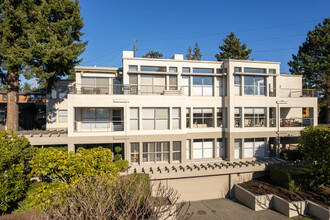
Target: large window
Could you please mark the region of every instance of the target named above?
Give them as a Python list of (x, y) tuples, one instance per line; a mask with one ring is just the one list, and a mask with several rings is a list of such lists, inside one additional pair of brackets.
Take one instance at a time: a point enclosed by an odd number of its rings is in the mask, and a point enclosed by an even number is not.
[(239, 96), (241, 95), (241, 76), (235, 76), (234, 79), (234, 95)]
[(182, 70), (183, 73), (190, 73), (190, 68), (188, 67), (183, 67)]
[(267, 72), (266, 69), (260, 68), (244, 68), (244, 72), (247, 73), (266, 73)]
[(173, 162), (181, 162), (181, 141), (174, 141), (173, 144)]
[(235, 159), (239, 159), (241, 158), (242, 144), (242, 140), (240, 139), (235, 139), (234, 142), (234, 157)]
[(216, 79), (216, 83), (217, 91), (219, 92), (218, 95), (221, 96), (226, 96), (226, 77), (217, 77)]
[(213, 158), (213, 139), (194, 139), (193, 142), (193, 157), (194, 159), (209, 158)]
[(183, 94), (184, 95), (189, 96), (190, 94), (190, 77), (188, 76), (183, 76), (182, 78)]
[(247, 95), (256, 95), (264, 96), (265, 94), (265, 78), (263, 77), (257, 77), (245, 76), (244, 79), (244, 94)]
[(143, 108), (142, 111), (142, 129), (145, 130), (162, 130), (169, 129), (169, 112), (168, 108)]
[(247, 127), (265, 127), (266, 125), (265, 120), (266, 122), (265, 115), (265, 108), (244, 108), (244, 126)]
[(235, 123), (234, 127), (238, 127), (237, 128), (241, 127), (241, 122), (242, 120), (241, 115), (242, 117), (241, 112), (241, 108), (237, 107), (235, 108), (234, 109), (234, 117)]
[(276, 109), (275, 107), (271, 107), (270, 109), (269, 107), (269, 127), (276, 127)]
[(82, 128), (107, 128), (109, 127), (110, 117), (110, 113), (109, 108), (82, 108), (82, 112), (81, 116), (82, 122)]
[(2, 101), (7, 101), (7, 94), (3, 94), (2, 97)]
[(152, 72), (166, 72), (166, 67), (162, 66), (141, 66), (140, 69), (141, 67), (141, 71)]
[(143, 162), (150, 162), (154, 163), (161, 162), (169, 162), (169, 142), (146, 142), (148, 143), (143, 143)]
[[(81, 90), (83, 94), (109, 94), (109, 78), (103, 77), (82, 77), (81, 80), (82, 84), (81, 86)], [(61, 87), (59, 87), (59, 96), (60, 100), (62, 98), (61, 91)], [(65, 93), (63, 97), (67, 94)]]
[(226, 113), (226, 108), (217, 108), (217, 127), (226, 127), (226, 118), (227, 120)]
[(179, 129), (181, 128), (180, 126), (181, 122), (180, 118), (181, 120), (181, 113), (180, 108), (172, 108), (172, 129)]
[(218, 138), (217, 141), (217, 150), (216, 157), (223, 158), (223, 159), (226, 158), (226, 143), (224, 138)]
[(213, 77), (193, 77), (193, 95), (196, 96), (212, 96), (213, 94)]
[(151, 75), (141, 75), (141, 94), (162, 94), (166, 88), (166, 83), (165, 76)]
[(247, 138), (249, 139), (244, 139), (244, 158), (249, 158), (254, 157), (259, 158), (263, 158), (265, 155), (266, 139), (264, 138)]
[(129, 65), (129, 71), (138, 71), (138, 66), (136, 65)]
[(211, 108), (194, 108), (193, 111), (193, 122), (194, 128), (200, 128), (213, 127), (213, 109)]
[(68, 118), (68, 115), (67, 110), (59, 110), (59, 122), (63, 122), (61, 123), (66, 122), (67, 122)]
[(177, 90), (177, 76), (169, 76), (169, 89), (172, 90)]
[(210, 73), (210, 74), (214, 73), (214, 69), (212, 68), (193, 68), (193, 73)]
[(139, 130), (139, 108), (130, 108), (130, 130)]
[(131, 163), (134, 164), (138, 164), (139, 162), (139, 143), (131, 143)]
[(131, 89), (130, 94), (138, 94), (138, 78), (137, 74), (129, 74), (129, 81), (130, 87)]
[(169, 72), (174, 72), (174, 73), (178, 72), (177, 69), (177, 67), (169, 67)]

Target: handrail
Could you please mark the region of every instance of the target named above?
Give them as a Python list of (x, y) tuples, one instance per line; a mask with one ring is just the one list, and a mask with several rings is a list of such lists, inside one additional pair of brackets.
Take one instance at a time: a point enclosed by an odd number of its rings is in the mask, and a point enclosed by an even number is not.
[(281, 91), (288, 91), (288, 95), (286, 92), (286, 95), (283, 95), (283, 93), (281, 93), (281, 97), (317, 97), (319, 92), (315, 89), (299, 89), (285, 88), (281, 88)]
[(311, 125), (313, 125), (313, 118), (306, 118), (296, 117), (292, 117), (290, 118), (281, 118), (280, 121), (280, 126), (283, 127), (303, 127)]
[(74, 124), (75, 131), (80, 132), (90, 131), (91, 132), (113, 131), (124, 131), (124, 121), (120, 120), (110, 120), (108, 121), (75, 121)]

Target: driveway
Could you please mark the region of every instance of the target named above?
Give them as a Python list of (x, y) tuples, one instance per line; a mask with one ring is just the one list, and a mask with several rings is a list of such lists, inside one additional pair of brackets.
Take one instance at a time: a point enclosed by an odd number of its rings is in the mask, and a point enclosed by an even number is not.
[(206, 200), (200, 201), (190, 202), (190, 206), (186, 214), (192, 218), (189, 219), (196, 220), (237, 220), (242, 220), (240, 219), (249, 220), (253, 220), (257, 219), (264, 220), (288, 220), (289, 218), (279, 213), (272, 210), (257, 211), (253, 211), (253, 210), (241, 204), (228, 199), (216, 199), (212, 200)]

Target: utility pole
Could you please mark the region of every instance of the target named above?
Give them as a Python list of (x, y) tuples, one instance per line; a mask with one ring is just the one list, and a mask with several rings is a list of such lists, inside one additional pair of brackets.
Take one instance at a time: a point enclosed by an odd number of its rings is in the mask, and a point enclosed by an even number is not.
[(136, 52), (135, 46), (136, 40), (133, 40), (133, 55), (135, 58), (135, 50)]

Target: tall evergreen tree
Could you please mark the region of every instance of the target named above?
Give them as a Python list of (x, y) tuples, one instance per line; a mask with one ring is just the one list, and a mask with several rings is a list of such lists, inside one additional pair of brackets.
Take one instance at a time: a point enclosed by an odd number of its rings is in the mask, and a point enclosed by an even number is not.
[(186, 55), (186, 59), (189, 60), (201, 60), (202, 55), (199, 47), (199, 46), (197, 41), (193, 50), (191, 49), (193, 48), (189, 47)]
[(232, 32), (223, 40), (225, 44), (221, 46), (219, 46), (220, 51), (219, 54), (216, 54), (215, 57), (218, 61), (222, 61), (230, 59), (236, 59), (245, 60), (249, 59), (249, 55), (252, 51), (252, 49), (247, 49), (247, 46), (244, 42), (242, 45), (240, 39), (235, 36), (234, 32)]
[(77, 58), (84, 50), (87, 43), (81, 41), (83, 22), (80, 12), (79, 0), (0, 0), (0, 54), (1, 76), (8, 86), (7, 123), (7, 129), (18, 130), (18, 105), (19, 75), (23, 75), (27, 80), (36, 77), (40, 85), (50, 89), (54, 82), (63, 76), (70, 75), (74, 68), (81, 61)]
[(30, 84), (27, 82), (26, 82), (22, 85), (24, 86), (21, 86), (20, 90), (27, 91), (32, 91), (33, 89), (31, 85), (32, 84)]
[(319, 98), (319, 102), (321, 107), (320, 115), (324, 114), (324, 120), (320, 122), (330, 123), (330, 18), (326, 18), (323, 22), (318, 24), (315, 29), (308, 32), (306, 40), (299, 48), (297, 55), (292, 55), (293, 60), (288, 62), (290, 73), (297, 75), (303, 75), (303, 80), (305, 88), (317, 89), (323, 93)]
[(157, 51), (150, 51), (141, 57), (146, 58), (162, 58), (163, 56), (163, 54)]
[(187, 51), (186, 58), (188, 60), (192, 60), (192, 48), (189, 46)]

